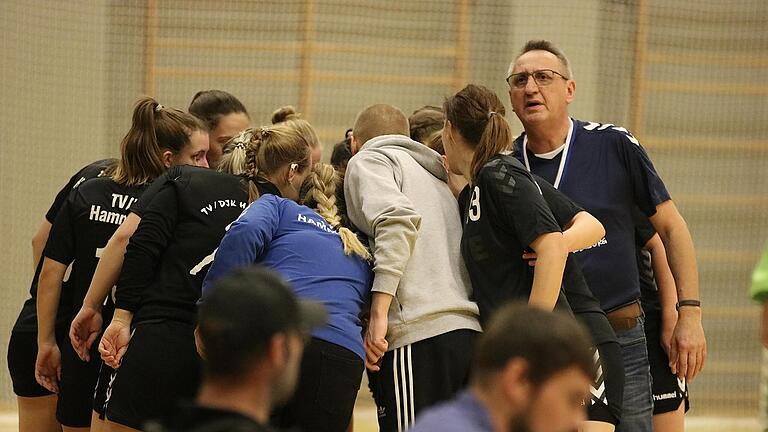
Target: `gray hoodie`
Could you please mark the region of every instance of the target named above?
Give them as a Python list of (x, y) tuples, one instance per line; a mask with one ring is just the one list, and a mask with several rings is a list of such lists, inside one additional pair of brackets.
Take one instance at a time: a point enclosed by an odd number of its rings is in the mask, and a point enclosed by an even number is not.
[(375, 275), (372, 291), (387, 293), (394, 296), (389, 312), (387, 338), (390, 350), (459, 329), (480, 330), (478, 306), (470, 300), (471, 286), (460, 252), (462, 229), (457, 203), (446, 183), (447, 176), (438, 153), (404, 135), (385, 135), (369, 140), (348, 163), (345, 178), (345, 196), (350, 220), (371, 239)]

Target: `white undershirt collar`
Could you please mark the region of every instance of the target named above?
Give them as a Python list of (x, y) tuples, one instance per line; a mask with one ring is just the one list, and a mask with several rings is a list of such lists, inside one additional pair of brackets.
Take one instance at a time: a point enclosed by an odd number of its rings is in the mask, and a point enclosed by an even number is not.
[(538, 154), (534, 154), (537, 158), (551, 160), (555, 158), (556, 156), (562, 152), (565, 146), (565, 142), (561, 146), (549, 152), (545, 153)]

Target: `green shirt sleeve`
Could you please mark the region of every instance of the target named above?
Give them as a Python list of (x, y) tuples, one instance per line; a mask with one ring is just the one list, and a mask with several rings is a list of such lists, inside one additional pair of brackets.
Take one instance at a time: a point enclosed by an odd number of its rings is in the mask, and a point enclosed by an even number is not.
[(754, 300), (762, 303), (768, 300), (768, 245), (767, 243), (760, 260), (755, 269), (752, 276), (751, 295)]

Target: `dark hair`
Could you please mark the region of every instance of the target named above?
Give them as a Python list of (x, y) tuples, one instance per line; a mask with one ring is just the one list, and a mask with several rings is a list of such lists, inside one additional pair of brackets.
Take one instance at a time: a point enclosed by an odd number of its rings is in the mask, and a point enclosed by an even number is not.
[(222, 117), (232, 113), (242, 113), (248, 116), (248, 113), (244, 105), (234, 96), (227, 92), (219, 90), (204, 90), (195, 94), (189, 106), (188, 111), (206, 124), (210, 130), (215, 129)]
[(554, 55), (559, 59), (565, 70), (569, 79), (573, 79), (573, 75), (569, 61), (563, 51), (556, 46), (551, 42), (547, 40), (528, 40), (518, 55), (517, 58), (528, 52), (539, 50), (549, 52)]
[(513, 135), (510, 126), (504, 117), (505, 113), (505, 107), (494, 92), (483, 86), (469, 84), (455, 95), (446, 99), (443, 106), (446, 118), (468, 143), (474, 147), (474, 156), (472, 161), (470, 177), (473, 182), (480, 170), (491, 157), (504, 151), (512, 149)]
[(140, 185), (151, 181), (164, 172), (166, 168), (161, 157), (162, 150), (167, 149), (176, 154), (190, 143), (190, 135), (197, 130), (207, 131), (206, 126), (194, 116), (174, 108), (166, 108), (150, 97), (144, 97), (136, 103), (133, 113), (131, 127), (121, 142), (121, 158), (116, 167), (109, 174), (115, 182), (128, 186)]
[(427, 105), (414, 111), (408, 119), (410, 128), (410, 137), (414, 140), (426, 144), (426, 140), (435, 132), (443, 128), (445, 117), (443, 113), (442, 108), (434, 106)]
[(300, 310), (298, 302), (287, 283), (274, 272), (258, 266), (253, 266), (237, 270), (217, 281), (213, 289), (200, 306), (198, 318), (198, 331), (205, 353), (204, 366), (208, 377), (235, 379), (265, 354), (271, 339), (276, 333), (300, 328)]
[(576, 367), (593, 380), (594, 376), (593, 356), (590, 351), (591, 340), (582, 325), (573, 318), (560, 312), (552, 312), (518, 303), (513, 303), (502, 307), (496, 311), (476, 342), (473, 365), (473, 380), (482, 385), (487, 383), (494, 373), (502, 370), (512, 359), (521, 358), (528, 362), (528, 379), (534, 384), (540, 384), (558, 372), (571, 367)]
[(342, 141), (337, 143), (333, 147), (333, 149), (330, 160), (331, 165), (338, 171), (344, 171), (350, 158), (352, 157), (351, 148), (351, 138), (347, 138)]

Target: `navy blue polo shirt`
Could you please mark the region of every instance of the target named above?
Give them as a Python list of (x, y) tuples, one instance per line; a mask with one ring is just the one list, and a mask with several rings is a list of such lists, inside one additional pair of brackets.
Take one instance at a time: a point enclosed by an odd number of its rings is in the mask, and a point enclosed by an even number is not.
[(669, 194), (646, 152), (635, 138), (625, 129), (617, 126), (574, 120), (565, 146), (555, 157), (539, 158), (528, 149), (524, 150), (526, 138), (524, 134), (516, 139), (514, 145), (516, 157), (532, 172), (542, 177), (598, 219), (605, 226), (606, 236), (591, 247), (576, 253), (590, 288), (599, 300), (603, 309), (609, 311), (637, 300), (640, 296), (639, 276), (636, 257), (634, 212), (637, 207), (648, 217), (654, 215), (659, 204), (671, 199)]

